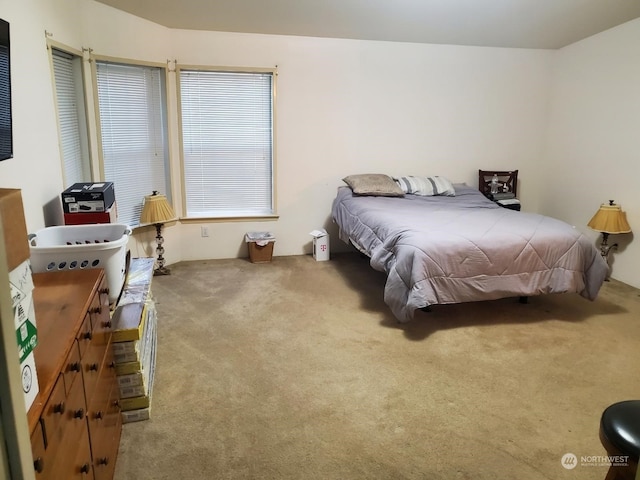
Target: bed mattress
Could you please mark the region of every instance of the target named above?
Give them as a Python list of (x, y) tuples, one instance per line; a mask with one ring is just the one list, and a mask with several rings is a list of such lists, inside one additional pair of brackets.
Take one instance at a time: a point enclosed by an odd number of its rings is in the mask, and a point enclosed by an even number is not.
[(486, 198), (475, 188), (456, 184), (456, 196), (428, 196), (408, 195), (401, 197), (358, 196), (348, 187), (340, 187), (332, 206), (332, 217), (338, 226), (341, 240), (354, 244), (369, 257), (372, 268), (387, 273), (384, 295), (385, 301), (399, 321), (406, 322), (413, 318), (415, 310), (431, 305), (496, 299), (514, 296), (530, 296), (553, 293), (575, 292), (590, 300), (594, 300), (608, 272), (608, 266), (591, 240), (571, 225), (551, 217), (503, 208)]

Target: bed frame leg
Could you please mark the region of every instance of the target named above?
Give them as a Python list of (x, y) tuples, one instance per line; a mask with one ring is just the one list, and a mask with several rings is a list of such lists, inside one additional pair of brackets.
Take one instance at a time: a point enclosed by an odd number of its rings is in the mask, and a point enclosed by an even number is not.
[(527, 296), (520, 296), (519, 299), (519, 303), (524, 304), (528, 304), (528, 301), (529, 297)]

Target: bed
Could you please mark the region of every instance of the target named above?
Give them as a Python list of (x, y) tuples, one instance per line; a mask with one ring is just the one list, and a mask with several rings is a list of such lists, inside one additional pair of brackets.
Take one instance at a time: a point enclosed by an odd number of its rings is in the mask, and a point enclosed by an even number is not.
[(357, 195), (349, 186), (339, 187), (332, 206), (332, 218), (338, 227), (340, 240), (352, 245), (369, 257), (371, 267), (387, 275), (383, 298), (399, 322), (409, 322), (416, 310), (435, 305), (572, 292), (591, 300), (595, 299), (608, 271), (608, 266), (593, 243), (582, 233), (567, 223), (547, 216), (506, 209), (489, 200), (476, 189), (462, 184), (454, 184), (455, 195), (421, 195), (387, 196)]

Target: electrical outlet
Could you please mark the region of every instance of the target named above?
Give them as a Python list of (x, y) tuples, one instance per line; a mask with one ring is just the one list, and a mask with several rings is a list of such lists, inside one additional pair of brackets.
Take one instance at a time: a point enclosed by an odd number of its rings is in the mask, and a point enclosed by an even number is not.
[(204, 237), (209, 237), (209, 227), (207, 226), (201, 226), (201, 236)]

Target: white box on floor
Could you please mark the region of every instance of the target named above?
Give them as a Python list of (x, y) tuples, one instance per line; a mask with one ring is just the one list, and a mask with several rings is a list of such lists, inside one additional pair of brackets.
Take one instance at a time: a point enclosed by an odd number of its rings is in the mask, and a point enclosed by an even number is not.
[(325, 261), (330, 259), (329, 236), (325, 228), (320, 230), (313, 230), (310, 234), (313, 238), (313, 258), (317, 261)]

